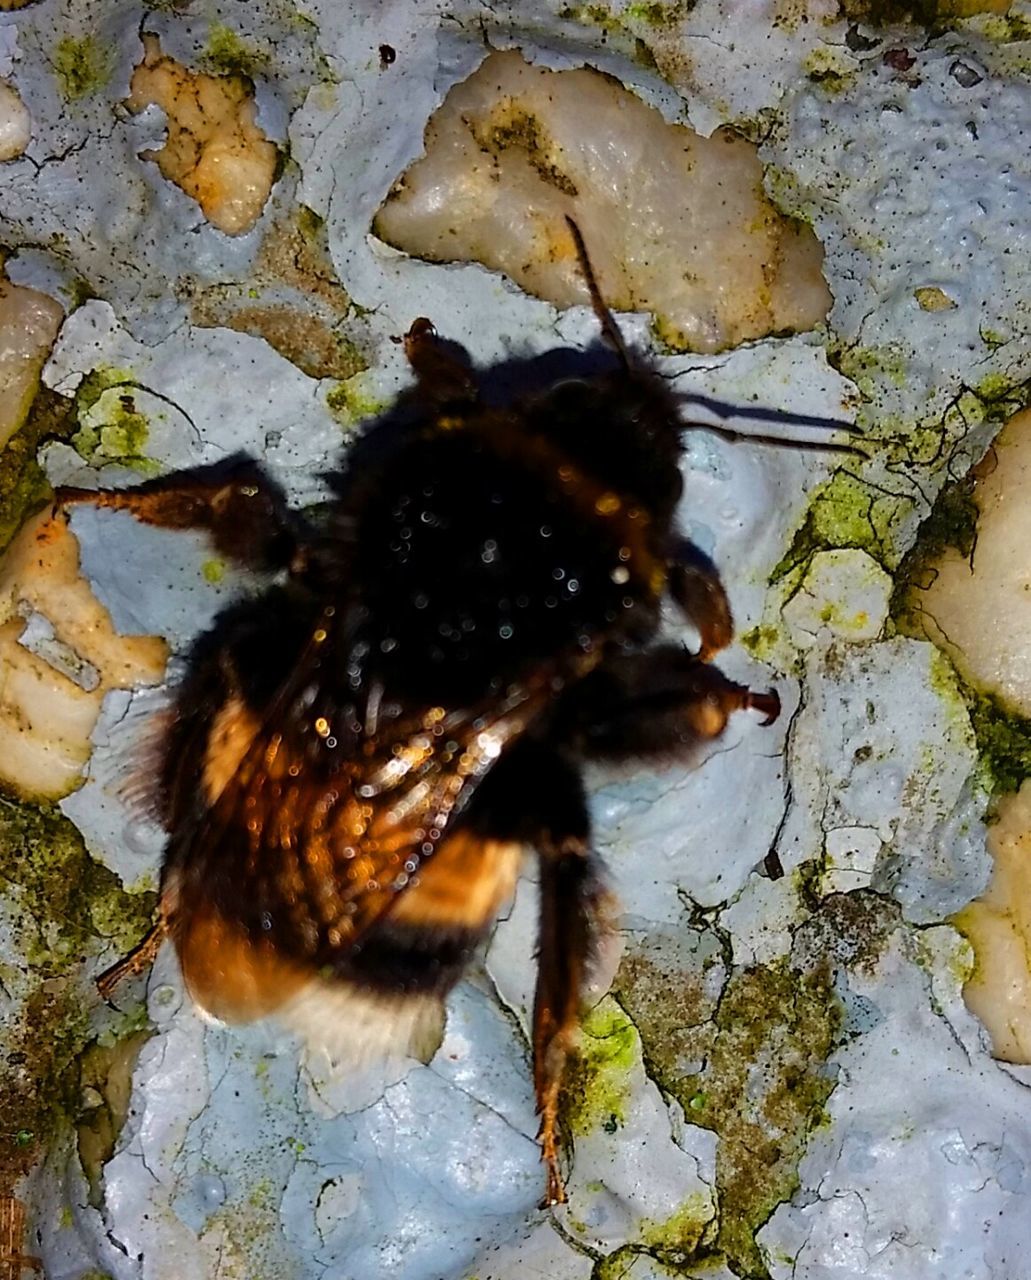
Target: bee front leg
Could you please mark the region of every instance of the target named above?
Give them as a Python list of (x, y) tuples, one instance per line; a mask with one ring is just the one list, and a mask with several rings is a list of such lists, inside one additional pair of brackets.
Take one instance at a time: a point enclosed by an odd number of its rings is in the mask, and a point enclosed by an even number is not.
[(772, 723), (781, 711), (776, 691), (754, 691), (727, 678), (718, 668), (676, 646), (664, 645), (642, 653), (613, 655), (569, 692), (555, 728), (562, 741), (584, 758), (624, 761), (661, 757), (686, 757), (703, 743), (720, 736), (734, 711), (751, 709), (762, 713), (764, 725)]
[(245, 454), (237, 454), (216, 463), (169, 474), (126, 489), (98, 491), (64, 486), (55, 491), (55, 507), (86, 503), (105, 508), (128, 511), (142, 522), (163, 528), (204, 530), (209, 534), (215, 549), (230, 559), (259, 570), (296, 569), (310, 535), (305, 520), (288, 506), (284, 492), (256, 461)]
[(733, 637), (733, 621), (728, 599), (717, 570), (707, 556), (685, 539), (678, 546), (669, 563), (668, 590), (671, 597), (691, 623), (698, 629), (701, 643), (697, 658), (705, 663), (730, 643)]
[(402, 340), (406, 357), (418, 380), (421, 398), (440, 407), (475, 402), (478, 392), (475, 379), (468, 365), (460, 359), (458, 345), (441, 339), (429, 318), (421, 317), (414, 321)]
[(564, 1203), (567, 1198), (559, 1167), (559, 1099), (568, 1061), (574, 1050), (582, 993), (597, 931), (599, 902), (604, 895), (596, 861), (581, 838), (572, 836), (553, 844), (550, 840), (540, 844), (540, 909), (537, 982), (533, 1019), (533, 1060), (535, 1092), (541, 1123), (538, 1137), (547, 1173), (547, 1189), (543, 1207)]

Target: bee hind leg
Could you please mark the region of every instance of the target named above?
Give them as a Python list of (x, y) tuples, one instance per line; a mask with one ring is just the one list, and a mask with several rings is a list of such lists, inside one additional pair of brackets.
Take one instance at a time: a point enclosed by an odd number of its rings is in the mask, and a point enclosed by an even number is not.
[(123, 980), (141, 973), (152, 965), (164, 940), (169, 934), (169, 921), (165, 910), (159, 906), (157, 919), (143, 939), (126, 955), (117, 961), (97, 977), (96, 984), (99, 993), (103, 999), (110, 1000), (116, 988)]
[(553, 844), (550, 840), (540, 844), (540, 909), (538, 959), (538, 975), (533, 1018), (533, 1074), (540, 1124), (538, 1138), (547, 1174), (547, 1188), (543, 1207), (566, 1202), (567, 1197), (559, 1167), (559, 1103), (568, 1062), (574, 1052), (582, 994), (598, 928), (599, 905), (605, 896), (597, 861), (581, 838), (572, 836)]
[(283, 490), (252, 457), (241, 453), (208, 465), (172, 473), (126, 489), (100, 490), (66, 487), (56, 489), (53, 503), (60, 508), (85, 502), (103, 508), (128, 511), (142, 522), (163, 528), (207, 531), (216, 550), (230, 559), (256, 569), (271, 571), (296, 567), (308, 538), (308, 528), (302, 517), (288, 507)]
[(562, 1088), (569, 1062), (575, 1054), (582, 995), (596, 951), (596, 941), (606, 927), (610, 896), (605, 886), (601, 861), (590, 849), (590, 822), (579, 764), (567, 753), (546, 742), (523, 739), (489, 773), (473, 799), (466, 820), (479, 834), (535, 846), (540, 868), (537, 973), (532, 1029), (533, 1076), (540, 1127), (538, 1135), (547, 1181), (543, 1207), (563, 1203), (567, 1198), (560, 1169)]

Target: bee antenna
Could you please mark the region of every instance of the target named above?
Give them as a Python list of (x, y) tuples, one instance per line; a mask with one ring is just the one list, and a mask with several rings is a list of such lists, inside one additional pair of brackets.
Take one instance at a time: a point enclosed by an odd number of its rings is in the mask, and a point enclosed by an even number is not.
[(630, 362), (628, 352), (619, 329), (601, 294), (584, 239), (578, 225), (571, 216), (566, 215), (566, 221), (573, 238), (581, 271), (588, 289), (593, 309), (600, 325), (603, 340), (617, 353), (624, 367), (629, 368)]
[[(806, 429), (841, 432), (851, 435), (860, 434), (860, 429), (852, 424), (836, 419), (760, 407), (745, 407), (733, 405), (701, 394), (683, 393), (677, 396), (678, 402), (703, 411), (722, 421), (733, 418), (781, 424), (788, 424)], [(822, 440), (793, 439), (769, 434), (739, 431), (716, 422), (695, 419), (682, 424), (684, 430), (697, 429), (708, 430), (728, 441), (749, 441), (783, 447), (805, 448), (817, 451), (848, 453), (865, 458), (869, 456), (866, 450), (854, 444)]]

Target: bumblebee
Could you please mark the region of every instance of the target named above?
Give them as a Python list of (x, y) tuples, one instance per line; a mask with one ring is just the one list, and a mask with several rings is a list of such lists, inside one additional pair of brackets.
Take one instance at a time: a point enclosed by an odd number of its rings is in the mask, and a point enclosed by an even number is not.
[[(732, 639), (731, 609), (716, 570), (676, 529), (684, 420), (667, 382), (626, 346), (598, 291), (578, 230), (570, 225), (605, 341), (578, 376), (556, 379), (548, 358), (478, 372), (422, 318), (403, 339), (415, 385), (368, 427), (329, 479), (334, 496), (321, 525), (289, 507), (282, 492), (255, 460), (241, 456), (118, 491), (61, 490), (56, 501), (125, 509), (155, 526), (205, 529), (219, 553), (270, 577), (265, 590), (226, 609), (194, 646), (162, 737), (154, 801), (168, 833), (158, 925), (140, 949), (105, 977), (102, 990), (151, 957), (165, 934), (173, 940), (187, 987), (202, 1009), (227, 1022), (275, 1015), (356, 1052), (413, 1047), (441, 1018), (442, 1004), (513, 890), (524, 849), (536, 853), (540, 890), (532, 1055), (547, 1203), (563, 1202), (558, 1105), (564, 1070), (574, 1048), (582, 989), (605, 914), (605, 872), (593, 848), (581, 770), (585, 761), (682, 757), (722, 733), (732, 712), (753, 709), (769, 724), (780, 711), (776, 693), (752, 691), (726, 678), (710, 660)], [(670, 599), (699, 632), (698, 652), (657, 640), (661, 608)]]

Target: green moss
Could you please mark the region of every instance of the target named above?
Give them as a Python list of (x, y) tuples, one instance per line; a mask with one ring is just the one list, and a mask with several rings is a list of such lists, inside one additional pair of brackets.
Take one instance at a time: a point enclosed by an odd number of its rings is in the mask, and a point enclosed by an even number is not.
[[(801, 971), (783, 963), (735, 971), (727, 981), (711, 1021), (705, 1021), (707, 996), (696, 974), (684, 974), (684, 982), (673, 981), (667, 972), (622, 971), (617, 981), (622, 1002), (640, 1030), (645, 1061), (656, 1083), (679, 1101), (693, 1122), (718, 1134), (716, 1170), (719, 1214), (714, 1240), (699, 1235), (707, 1247), (726, 1256), (732, 1269), (741, 1276), (764, 1277), (766, 1273), (754, 1235), (778, 1205), (799, 1186), (797, 1170), (810, 1130), (824, 1117), (824, 1105), (834, 1085), (824, 1066), (837, 1041), (842, 1018), (831, 987), (829, 965), (817, 963)], [(685, 1074), (682, 1063), (696, 1059), (705, 1062), (703, 1071)]]
[(915, 23), (932, 31), (939, 31), (955, 25), (957, 21), (975, 14), (978, 8), (977, 0), (840, 0), (842, 15), (851, 21), (874, 27), (905, 25)]
[(102, 90), (108, 82), (112, 67), (111, 52), (91, 34), (80, 38), (66, 36), (59, 40), (54, 51), (53, 67), (63, 96), (70, 101), (78, 99)]
[(0, 881), (6, 899), (18, 903), (17, 943), (33, 965), (33, 979), (45, 979), (65, 975), (93, 949), (97, 936), (108, 939), (115, 948), (128, 949), (149, 927), (155, 899), (151, 894), (134, 895), (124, 892), (116, 875), (90, 857), (77, 830), (56, 807), (22, 805), (0, 798)]
[(40, 388), (21, 429), (13, 435), (0, 453), (0, 550), (6, 547), (29, 514), (41, 507), (50, 495), (50, 485), (37, 459), (38, 451), (46, 441), (68, 438), (74, 428), (71, 401), (46, 388)]
[(222, 75), (234, 75), (252, 77), (263, 72), (268, 67), (269, 57), (267, 51), (258, 49), (253, 43), (245, 41), (235, 30), (222, 24), (214, 23), (210, 26), (208, 38), (201, 59), (201, 64), (207, 71)]
[(625, 1123), (625, 1109), (630, 1090), (629, 1073), (639, 1055), (639, 1036), (633, 1023), (614, 999), (608, 997), (599, 1003), (587, 1016), (582, 1025), (579, 1052), (568, 1072), (563, 1091), (562, 1111), (566, 1124), (574, 1135), (586, 1135), (600, 1127), (612, 1133)]
[(1017, 791), (1024, 780), (1031, 777), (1031, 720), (1007, 708), (1002, 699), (991, 693), (977, 693), (970, 691), (970, 719), (981, 759), (988, 771), (996, 789), (1003, 792)]
[(937, 575), (937, 564), (944, 552), (953, 548), (966, 558), (972, 554), (976, 541), (976, 529), (979, 512), (974, 496), (974, 476), (968, 476), (961, 480), (946, 484), (939, 493), (929, 514), (920, 527), (913, 545), (903, 558), (897, 570), (890, 605), (890, 612), (897, 628), (905, 634), (925, 638), (925, 632), (920, 619), (921, 595), (932, 583)]
[[(83, 997), (82, 963), (106, 949), (125, 952), (149, 926), (155, 896), (125, 894), (116, 876), (89, 856), (77, 831), (56, 807), (33, 807), (0, 800), (0, 889), (15, 922), (11, 941), (28, 966), (1, 974), (7, 992), (19, 1003), (4, 1032), (4, 1061), (0, 1069), (0, 1134), (30, 1133), (32, 1141), (0, 1143), (0, 1188), (35, 1162), (60, 1124), (68, 1124), (78, 1112), (80, 1099), (79, 1057), (91, 1040), (90, 1011), (98, 1006)], [(138, 1023), (130, 1016), (128, 1035), (134, 1034)]]

